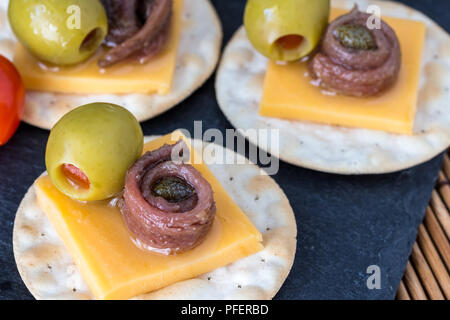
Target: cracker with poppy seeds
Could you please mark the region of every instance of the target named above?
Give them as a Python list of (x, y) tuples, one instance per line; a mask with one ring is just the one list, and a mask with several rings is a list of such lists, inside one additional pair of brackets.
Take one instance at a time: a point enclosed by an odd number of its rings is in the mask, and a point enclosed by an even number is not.
[[(450, 66), (450, 39), (448, 33), (422, 13), (397, 2), (389, 1), (343, 0), (333, 0), (331, 4), (333, 8), (351, 10), (356, 3), (360, 10), (365, 11), (370, 4), (380, 6), (381, 16), (414, 20), (412, 23), (424, 23), (426, 27), (422, 56), (419, 67), (420, 71), (417, 91), (409, 91), (410, 95), (417, 96), (417, 104), (412, 134), (397, 134), (386, 131), (326, 124), (326, 115), (321, 116), (322, 123), (295, 119), (285, 119), (260, 115), (260, 104), (262, 99), (266, 73), (269, 61), (255, 50), (249, 41), (243, 26), (238, 30), (226, 47), (216, 76), (216, 94), (220, 108), (231, 123), (253, 143), (273, 154), (278, 154), (281, 159), (291, 164), (321, 171), (342, 174), (377, 174), (397, 171), (417, 165), (431, 159), (450, 146)], [(250, 132), (255, 129), (279, 129), (279, 147), (273, 148), (269, 145), (259, 145)], [(300, 101), (308, 87), (297, 87), (297, 92), (282, 92), (283, 103), (292, 97), (295, 102)], [(321, 114), (322, 109), (314, 105), (302, 105), (300, 109)], [(329, 95), (326, 107), (333, 106), (338, 97)], [(288, 80), (281, 80), (275, 76), (271, 79), (282, 87)], [(327, 115), (339, 113), (339, 108), (330, 109)], [(389, 105), (394, 109), (399, 100), (391, 100)], [(364, 116), (354, 117), (356, 125)], [(284, 107), (280, 103), (278, 113)], [(271, 90), (271, 97), (277, 93)], [(318, 89), (309, 84), (313, 90)], [(294, 74), (293, 70), (288, 76)]]
[[(74, 94), (50, 92), (27, 90), (25, 110), (23, 121), (35, 126), (45, 129), (51, 129), (56, 122), (65, 114), (78, 106), (93, 102), (109, 102), (123, 106), (133, 113), (139, 121), (149, 120), (177, 105), (192, 94), (196, 90), (211, 76), (218, 62), (222, 37), (222, 27), (216, 12), (209, 0), (185, 0), (182, 18), (182, 27), (171, 91), (167, 94), (139, 94), (135, 93), (119, 94)], [(7, 16), (8, 0), (0, 1), (0, 54), (12, 60), (17, 43), (16, 39), (9, 25)]]
[[(225, 153), (225, 149), (212, 143), (208, 145), (208, 152), (203, 152), (203, 158), (211, 172), (262, 235), (264, 248), (257, 253), (191, 279), (180, 281), (158, 290), (135, 297), (135, 299), (270, 299), (277, 293), (291, 270), (295, 256), (297, 230), (295, 216), (287, 198), (276, 182), (259, 168), (240, 155), (233, 153), (237, 161), (233, 164), (214, 164), (208, 157)], [(33, 184), (26, 194), (18, 210), (14, 224), (13, 239), (14, 254), (19, 272), (25, 284), (36, 299), (92, 299), (93, 296), (71, 256), (36, 199), (36, 188)], [(201, 146), (201, 141), (191, 144), (195, 147)], [(147, 137), (147, 141), (155, 138)]]

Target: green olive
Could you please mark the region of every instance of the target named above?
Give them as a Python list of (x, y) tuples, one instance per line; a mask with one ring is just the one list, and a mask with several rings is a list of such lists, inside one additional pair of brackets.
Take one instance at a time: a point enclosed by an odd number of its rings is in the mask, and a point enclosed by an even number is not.
[(334, 34), (339, 40), (344, 47), (359, 50), (371, 50), (376, 49), (375, 39), (372, 34), (368, 29), (363, 26), (357, 25), (349, 24), (340, 26), (334, 30)]
[(21, 43), (34, 55), (40, 60), (58, 65), (69, 65), (78, 63), (87, 59), (98, 49), (107, 33), (107, 16), (103, 6), (99, 0), (10, 0), (8, 11), (9, 22), (13, 31)]
[(330, 9), (330, 0), (248, 0), (244, 17), (244, 23), (247, 35), (253, 46), (262, 54), (272, 60), (285, 61), (295, 61), (311, 53), (319, 43), (320, 40), (327, 27)]
[(92, 103), (78, 108), (66, 114), (52, 129), (48, 140), (45, 160), (48, 173), (54, 185), (63, 193), (75, 199), (84, 201), (101, 200), (109, 198), (120, 192), (123, 188), (127, 169), (141, 156), (143, 149), (143, 135), (141, 127), (135, 117), (127, 110), (117, 105), (105, 103)]
[(195, 193), (195, 189), (185, 181), (177, 177), (169, 176), (171, 177), (166, 177), (162, 178), (155, 182), (152, 187), (152, 191), (155, 196), (159, 196), (170, 202), (178, 202), (186, 199), (190, 197)]

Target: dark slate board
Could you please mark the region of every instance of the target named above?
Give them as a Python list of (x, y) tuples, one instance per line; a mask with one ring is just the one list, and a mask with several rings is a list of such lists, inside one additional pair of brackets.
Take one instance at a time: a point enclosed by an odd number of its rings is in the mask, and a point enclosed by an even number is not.
[[(393, 299), (416, 235), (416, 230), (422, 219), (442, 160), (440, 156), (424, 164), (398, 173), (372, 176), (343, 176), (321, 173), (292, 166), (281, 162), (279, 173), (274, 177), (284, 190), (295, 212), (298, 226), (298, 243), (296, 259), (290, 275), (276, 297), (280, 299)], [(15, 212), (23, 196), (36, 177), (44, 170), (44, 153), (48, 132), (22, 123), (17, 133), (8, 144), (0, 148), (0, 271), (0, 299), (28, 299), (32, 298), (20, 278), (14, 260), (12, 246), (12, 231)], [(216, 103), (214, 91), (214, 78), (212, 78), (191, 97), (172, 110), (143, 124), (145, 135), (163, 134), (178, 128), (186, 128), (193, 132), (193, 120), (203, 120), (203, 129), (218, 128), (223, 132), (232, 126), (225, 118)], [(224, 25), (224, 44), (228, 41), (241, 22), (245, 0), (215, 0), (215, 5)], [(450, 30), (450, 2), (445, 0), (404, 0), (403, 2), (422, 11)], [(381, 270), (381, 289), (369, 290), (366, 285), (368, 275), (365, 271), (369, 265), (378, 265)]]

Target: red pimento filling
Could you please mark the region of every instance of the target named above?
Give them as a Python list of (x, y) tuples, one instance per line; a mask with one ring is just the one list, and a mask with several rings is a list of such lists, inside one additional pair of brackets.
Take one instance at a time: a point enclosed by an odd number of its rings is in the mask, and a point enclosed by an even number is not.
[(90, 182), (88, 178), (80, 169), (75, 166), (71, 164), (63, 164), (61, 167), (62, 172), (64, 176), (68, 179), (70, 183), (78, 187), (85, 189), (89, 189), (90, 187)]

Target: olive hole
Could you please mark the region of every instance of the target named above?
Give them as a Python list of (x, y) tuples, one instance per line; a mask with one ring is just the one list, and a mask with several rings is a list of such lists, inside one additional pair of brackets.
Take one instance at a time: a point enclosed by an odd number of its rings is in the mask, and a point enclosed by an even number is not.
[(84, 172), (75, 166), (71, 164), (64, 164), (61, 166), (61, 170), (63, 175), (67, 180), (67, 181), (73, 188), (78, 189), (89, 189), (90, 187), (90, 182), (88, 178)]
[(82, 51), (88, 50), (88, 51), (92, 50), (98, 41), (101, 36), (102, 33), (100, 28), (95, 28), (97, 29), (94, 29), (87, 34), (80, 46), (79, 50)]
[(294, 34), (290, 34), (292, 35), (287, 35), (280, 38), (276, 40), (276, 45), (282, 50), (295, 50), (299, 48), (303, 44), (304, 38), (303, 36)]

